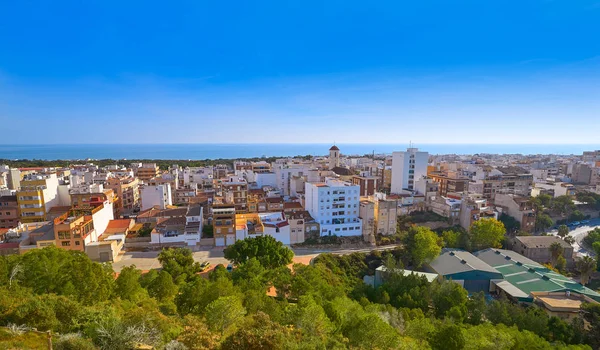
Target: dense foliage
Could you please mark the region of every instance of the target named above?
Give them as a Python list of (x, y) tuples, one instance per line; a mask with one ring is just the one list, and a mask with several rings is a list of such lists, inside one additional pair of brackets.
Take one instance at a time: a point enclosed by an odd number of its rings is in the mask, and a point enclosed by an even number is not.
[[(341, 256), (323, 254), (316, 258), (313, 265), (294, 265), (292, 271), (282, 263), (271, 267), (271, 260), (254, 257), (241, 261), (231, 273), (220, 264), (206, 276), (198, 275), (192, 255), (185, 249), (169, 249), (161, 254), (162, 270), (143, 273), (134, 267), (124, 268), (116, 278), (109, 265), (92, 262), (81, 253), (49, 247), (19, 256), (0, 257), (0, 326), (16, 324), (54, 332), (55, 348), (60, 349), (131, 349), (138, 344), (152, 345), (159, 349), (483, 349), (549, 349), (553, 348), (590, 349), (585, 343), (598, 347), (600, 327), (600, 309), (593, 305), (585, 308), (586, 328), (581, 318), (569, 323), (547, 315), (536, 307), (524, 308), (502, 299), (487, 303), (482, 294), (468, 297), (464, 289), (452, 282), (428, 282), (424, 277), (394, 273), (404, 264), (410, 263), (415, 257), (403, 249), (368, 254), (358, 253)], [(383, 263), (391, 272), (382, 285), (375, 288), (362, 282), (364, 274), (372, 274)], [(24, 339), (14, 336), (14, 344), (24, 344)]]
[(238, 265), (242, 264), (255, 257), (263, 266), (270, 268), (275, 268), (290, 264), (294, 255), (292, 250), (282, 244), (283, 243), (268, 235), (259, 235), (259, 236), (236, 241), (233, 245), (228, 246), (224, 251), (225, 258)]

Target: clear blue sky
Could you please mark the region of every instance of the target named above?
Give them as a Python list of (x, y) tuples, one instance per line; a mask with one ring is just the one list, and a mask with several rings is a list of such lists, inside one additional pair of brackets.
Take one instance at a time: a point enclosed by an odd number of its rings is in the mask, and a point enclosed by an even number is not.
[(311, 1), (150, 1), (20, 1), (0, 2), (0, 143), (87, 143), (294, 142), (427, 143), (597, 143), (600, 126), (600, 0), (529, 0)]

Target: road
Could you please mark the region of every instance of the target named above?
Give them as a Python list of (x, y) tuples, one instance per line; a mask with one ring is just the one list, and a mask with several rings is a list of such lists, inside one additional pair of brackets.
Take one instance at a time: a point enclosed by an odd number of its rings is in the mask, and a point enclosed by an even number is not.
[[(134, 265), (139, 269), (143, 271), (161, 268), (157, 258), (159, 251), (151, 251), (149, 252), (125, 252), (117, 262), (113, 263), (113, 268), (116, 272), (120, 272), (123, 267)], [(322, 253), (345, 254), (349, 254), (357, 252), (366, 253), (376, 250), (381, 251), (395, 248), (398, 245), (389, 245), (389, 246), (355, 249), (293, 249), (295, 255), (294, 262), (307, 264), (311, 259)], [(208, 261), (213, 266), (220, 264), (226, 265), (230, 262), (224, 256), (222, 248), (205, 248), (193, 251), (193, 257), (195, 261), (201, 262)]]
[[(581, 225), (573, 229), (570, 229), (569, 236), (575, 238), (575, 242), (573, 245), (575, 255), (586, 256), (590, 256), (594, 257), (596, 254), (592, 251), (585, 248), (581, 245), (582, 240), (586, 237), (588, 232), (600, 226), (600, 217), (595, 219), (591, 219), (590, 222), (584, 225)], [(558, 234), (558, 230), (554, 230), (549, 232), (549, 234), (554, 235)]]

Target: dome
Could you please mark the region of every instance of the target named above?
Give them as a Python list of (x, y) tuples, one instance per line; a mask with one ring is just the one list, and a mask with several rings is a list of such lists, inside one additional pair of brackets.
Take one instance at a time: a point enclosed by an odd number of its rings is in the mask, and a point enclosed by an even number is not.
[(333, 151), (339, 151), (339, 148), (336, 146), (334, 145), (328, 150)]

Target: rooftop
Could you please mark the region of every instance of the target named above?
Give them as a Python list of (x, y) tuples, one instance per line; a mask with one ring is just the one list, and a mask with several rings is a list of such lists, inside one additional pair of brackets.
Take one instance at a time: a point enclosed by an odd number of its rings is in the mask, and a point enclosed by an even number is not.
[(600, 301), (600, 294), (582, 285), (567, 277), (553, 271), (515, 252), (507, 250), (491, 248), (473, 253), (476, 257), (489, 264), (502, 273), (505, 280), (525, 294), (530, 295), (535, 292), (550, 292), (573, 291), (587, 296), (597, 301)]
[(445, 276), (462, 272), (472, 271), (476, 270), (500, 274), (498, 270), (494, 268), (487, 263), (476, 257), (472, 254), (466, 251), (458, 249), (453, 249), (445, 248), (437, 259), (436, 259), (429, 264), (431, 268), (441, 275)]
[(517, 236), (516, 239), (522, 243), (525, 247), (530, 248), (549, 248), (554, 243), (558, 243), (564, 248), (572, 248), (571, 245), (560, 238), (556, 236)]

